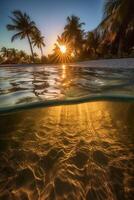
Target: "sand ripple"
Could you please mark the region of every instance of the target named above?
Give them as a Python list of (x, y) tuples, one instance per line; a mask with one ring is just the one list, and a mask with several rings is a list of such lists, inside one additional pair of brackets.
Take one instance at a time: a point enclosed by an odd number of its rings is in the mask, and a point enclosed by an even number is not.
[(0, 200), (88, 200), (132, 200), (134, 195), (134, 143), (134, 126), (134, 104), (122, 103), (95, 102), (78, 105), (71, 105), (47, 108), (25, 112), (19, 112), (8, 116), (4, 115), (0, 116)]

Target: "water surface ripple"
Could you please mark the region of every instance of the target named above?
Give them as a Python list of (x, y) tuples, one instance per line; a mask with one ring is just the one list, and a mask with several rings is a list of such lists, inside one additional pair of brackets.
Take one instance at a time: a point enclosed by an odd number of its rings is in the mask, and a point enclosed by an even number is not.
[[(124, 59), (118, 60), (114, 60), (102, 61), (93, 61), (80, 63), (76, 64), (58, 65), (30, 65), (16, 66), (0, 67), (0, 111), (7, 110), (24, 107), (27, 105), (35, 107), (44, 106), (48, 106), (49, 104), (72, 103), (72, 102), (76, 103), (82, 99), (88, 101), (96, 100), (101, 99), (101, 100), (108, 99), (118, 99), (118, 98), (134, 100), (134, 59)], [(113, 64), (113, 67), (110, 66)]]

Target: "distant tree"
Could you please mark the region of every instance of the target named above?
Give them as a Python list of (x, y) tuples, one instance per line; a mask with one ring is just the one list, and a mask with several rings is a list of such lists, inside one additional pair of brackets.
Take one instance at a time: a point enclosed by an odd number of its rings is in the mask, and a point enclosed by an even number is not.
[(9, 49), (5, 48), (7, 47), (2, 47), (0, 53), (1, 51), (1, 54), (3, 58), (3, 59), (7, 59), (7, 58), (9, 54)]
[(0, 55), (2, 59), (2, 62), (5, 63), (16, 63), (14, 64), (23, 63), (30, 63), (31, 61), (31, 59), (29, 55), (24, 51), (13, 48), (10, 48), (2, 47), (0, 51)]
[(4, 61), (2, 56), (0, 54), (0, 63), (1, 65)]
[(12, 36), (11, 41), (13, 42), (14, 40), (20, 38), (18, 39), (23, 39), (27, 37), (30, 47), (33, 61), (34, 61), (34, 55), (32, 46), (31, 39), (32, 36), (34, 31), (38, 29), (37, 28), (34, 21), (31, 21), (30, 17), (25, 13), (23, 13), (19, 10), (16, 10), (12, 12), (13, 16), (14, 17), (10, 17), (10, 18), (12, 22), (12, 24), (8, 24), (7, 27), (7, 28), (9, 31), (13, 31), (17, 32), (16, 34)]
[(25, 51), (21, 50), (18, 52), (18, 54), (19, 62), (22, 63), (29, 63), (30, 61), (30, 57)]
[(14, 48), (10, 48), (9, 51), (10, 55), (10, 59), (13, 60), (18, 59), (19, 61), (19, 57), (18, 54), (19, 56), (18, 50)]

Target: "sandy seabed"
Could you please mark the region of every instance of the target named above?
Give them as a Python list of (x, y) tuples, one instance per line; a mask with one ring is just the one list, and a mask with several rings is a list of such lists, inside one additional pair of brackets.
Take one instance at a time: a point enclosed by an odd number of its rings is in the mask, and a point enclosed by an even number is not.
[(59, 106), (14, 113), (9, 115), (1, 115), (0, 118), (0, 200), (132, 200), (134, 196), (134, 108), (134, 103), (112, 102), (94, 102), (75, 105)]

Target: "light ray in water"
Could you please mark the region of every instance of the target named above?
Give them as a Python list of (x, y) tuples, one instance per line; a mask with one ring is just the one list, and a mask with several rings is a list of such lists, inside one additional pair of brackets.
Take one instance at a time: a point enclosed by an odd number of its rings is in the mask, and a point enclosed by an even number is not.
[[(133, 200), (134, 167), (134, 116), (134, 69), (132, 66), (132, 60), (127, 59), (127, 68), (121, 68), (125, 60), (117, 62), (113, 60), (88, 62), (66, 65), (56, 65), (15, 67), (0, 67), (0, 172), (0, 199), (13, 200), (98, 200)], [(97, 67), (101, 64), (101, 68)], [(112, 62), (112, 67), (109, 66)], [(117, 67), (118, 63), (120, 68)]]
[(87, 200), (93, 199), (98, 200), (102, 200), (106, 199), (110, 200), (123, 199), (128, 200), (133, 199), (133, 192), (132, 187), (134, 168), (133, 169), (134, 156), (133, 152), (134, 138), (133, 134), (134, 130), (134, 103), (112, 102), (91, 102), (83, 104), (58, 106), (56, 107), (50, 107), (42, 109), (14, 113), (0, 117), (0, 164), (0, 198), (13, 199), (46, 200), (58, 199)]

